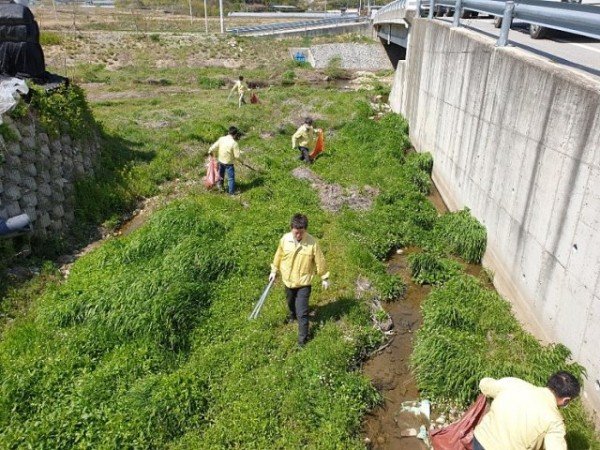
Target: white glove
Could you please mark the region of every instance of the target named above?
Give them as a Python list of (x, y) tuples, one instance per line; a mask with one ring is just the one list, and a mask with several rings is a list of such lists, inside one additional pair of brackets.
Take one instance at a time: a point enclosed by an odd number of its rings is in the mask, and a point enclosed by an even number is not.
[(328, 289), (330, 284), (328, 280), (322, 280), (322, 288), (326, 290), (327, 289)]
[(276, 278), (276, 274), (277, 273), (273, 272), (271, 274), (270, 272), (269, 278), (269, 282), (271, 282), (275, 280)]

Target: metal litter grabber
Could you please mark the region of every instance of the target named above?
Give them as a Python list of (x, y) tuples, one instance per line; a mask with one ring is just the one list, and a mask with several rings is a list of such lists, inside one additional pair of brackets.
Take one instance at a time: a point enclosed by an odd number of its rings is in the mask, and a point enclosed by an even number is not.
[(255, 306), (253, 311), (252, 312), (249, 317), (250, 321), (252, 319), (256, 319), (258, 316), (267, 297), (270, 290), (274, 283), (275, 279), (274, 279), (269, 282)]

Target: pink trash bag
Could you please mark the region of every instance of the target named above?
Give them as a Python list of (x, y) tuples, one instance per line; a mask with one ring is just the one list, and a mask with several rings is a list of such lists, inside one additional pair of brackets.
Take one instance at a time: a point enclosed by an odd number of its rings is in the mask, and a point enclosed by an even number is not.
[(216, 185), (221, 179), (219, 175), (217, 159), (211, 156), (208, 160), (205, 166), (206, 168), (206, 176), (203, 177), (203, 183), (206, 189), (210, 189)]
[(472, 446), (471, 442), (473, 438), (473, 433), (475, 428), (480, 422), (486, 411), (486, 397), (480, 394), (476, 401), (468, 409), (460, 420), (444, 428), (436, 430), (431, 432), (431, 442), (434, 450), (472, 450)]

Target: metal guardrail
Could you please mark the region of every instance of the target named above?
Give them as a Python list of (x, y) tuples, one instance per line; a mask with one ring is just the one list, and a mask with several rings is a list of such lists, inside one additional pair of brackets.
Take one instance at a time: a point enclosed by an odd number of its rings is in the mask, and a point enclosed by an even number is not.
[[(428, 9), (428, 17), (432, 19), (437, 6), (454, 8), (453, 26), (459, 26), (461, 13), (464, 9), (502, 17), (502, 29), (497, 45), (504, 46), (508, 44), (508, 34), (513, 19), (518, 19), (528, 23), (593, 38), (600, 39), (600, 7), (562, 2), (538, 0), (443, 0), (416, 0), (415, 11), (418, 11), (417, 15), (421, 15), (424, 9)], [(404, 8), (408, 10), (411, 9), (410, 0), (396, 0), (378, 11), (374, 19), (374, 24), (385, 23), (384, 15), (378, 20), (380, 14)]]
[(228, 28), (227, 33), (238, 34), (261, 33), (266, 33), (278, 31), (298, 29), (310, 27), (316, 27), (324, 25), (333, 25), (367, 21), (369, 19), (356, 16), (349, 17), (341, 17), (308, 21), (288, 22), (255, 26)]
[(334, 18), (358, 16), (358, 14), (351, 12), (347, 13), (335, 12), (256, 12), (234, 11), (227, 14), (228, 17), (248, 17), (271, 18), (284, 19), (288, 18), (311, 19)]
[[(388, 14), (385, 13), (393, 12), (399, 10), (416, 10), (418, 6), (416, 0), (396, 0), (384, 6), (378, 10), (373, 19), (375, 24), (379, 20), (377, 19)], [(422, 4), (421, 7), (426, 6), (428, 5)]]

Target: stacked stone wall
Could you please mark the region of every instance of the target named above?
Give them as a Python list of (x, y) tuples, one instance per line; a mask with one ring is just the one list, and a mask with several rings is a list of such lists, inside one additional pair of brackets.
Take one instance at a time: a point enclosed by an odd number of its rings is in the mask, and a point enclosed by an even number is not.
[(51, 137), (44, 131), (33, 114), (29, 114), (23, 119), (14, 119), (7, 115), (2, 115), (2, 121), (8, 131), (0, 137), (0, 218), (5, 219), (24, 213), (28, 214), (32, 221), (34, 233), (41, 236), (64, 234), (74, 222), (74, 193), (76, 180), (93, 174), (93, 165), (99, 150), (99, 144), (94, 140), (75, 140), (66, 135)]

